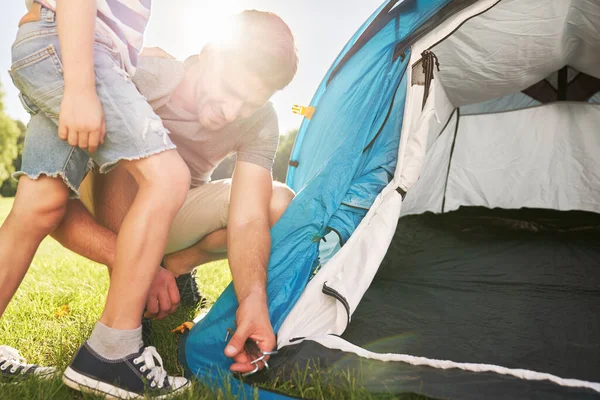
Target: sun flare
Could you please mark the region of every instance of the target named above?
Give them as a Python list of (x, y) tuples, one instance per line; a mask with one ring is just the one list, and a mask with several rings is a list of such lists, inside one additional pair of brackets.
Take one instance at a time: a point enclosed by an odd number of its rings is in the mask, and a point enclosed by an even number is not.
[(244, 9), (240, 1), (232, 0), (234, 1), (219, 2), (207, 1), (191, 2), (188, 18), (191, 16), (195, 23), (188, 24), (188, 33), (185, 37), (194, 42), (196, 46), (205, 44), (211, 40), (220, 46), (229, 46), (236, 36), (235, 27), (230, 24), (230, 17)]

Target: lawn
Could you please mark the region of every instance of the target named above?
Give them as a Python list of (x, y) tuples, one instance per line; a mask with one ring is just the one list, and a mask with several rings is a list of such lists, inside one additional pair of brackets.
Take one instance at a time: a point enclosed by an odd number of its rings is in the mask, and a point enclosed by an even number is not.
[[(105, 267), (83, 258), (65, 249), (51, 238), (47, 238), (39, 249), (24, 281), (0, 322), (0, 343), (19, 349), (28, 362), (56, 366), (62, 369), (69, 363), (75, 352), (90, 333), (101, 313), (108, 287), (108, 276)], [(339, 377), (322, 377), (319, 371), (303, 371), (288, 382), (273, 382), (266, 386), (294, 396), (319, 399), (351, 399), (394, 398), (388, 395), (373, 396), (361, 388), (359, 383), (353, 377), (343, 376), (348, 388), (341, 391), (331, 384), (333, 378), (339, 384)], [(97, 399), (101, 397), (80, 394), (68, 388), (58, 378), (52, 381), (29, 380), (19, 384), (1, 386), (0, 399)], [(163, 358), (166, 369), (171, 373), (179, 375), (183, 373), (177, 361), (177, 336), (169, 331), (184, 321), (192, 319), (197, 310), (180, 310), (176, 314), (162, 321), (155, 321), (152, 341)], [(208, 300), (209, 307), (231, 280), (227, 263), (223, 261), (201, 266), (197, 274), (199, 287)], [(194, 382), (193, 390), (177, 399), (226, 399), (232, 396)], [(0, 224), (10, 211), (12, 199), (0, 198)], [(417, 399), (422, 397), (408, 396), (403, 398)]]
[[(76, 350), (89, 335), (101, 313), (109, 283), (106, 268), (68, 251), (51, 238), (47, 238), (40, 247), (27, 275), (0, 322), (0, 344), (5, 344), (18, 349), (29, 362), (57, 366), (62, 369), (69, 363)], [(58, 380), (51, 382), (40, 382), (32, 381), (25, 384), (2, 387), (0, 399), (57, 399), (98, 398), (94, 396), (81, 396), (65, 386)], [(195, 310), (179, 310), (176, 314), (163, 321), (154, 322), (154, 342), (163, 358), (166, 368), (172, 373), (182, 374), (176, 358), (177, 336), (169, 331), (182, 322), (193, 318)], [(226, 262), (218, 262), (201, 267), (198, 272), (198, 284), (211, 305), (232, 278)], [(192, 398), (214, 398), (218, 395), (197, 384)], [(12, 199), (0, 198), (0, 223), (4, 220), (10, 210)]]

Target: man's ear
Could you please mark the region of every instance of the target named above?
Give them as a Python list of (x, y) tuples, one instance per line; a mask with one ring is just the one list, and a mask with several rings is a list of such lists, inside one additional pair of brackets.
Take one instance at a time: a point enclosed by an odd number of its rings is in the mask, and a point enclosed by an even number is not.
[(144, 47), (141, 52), (139, 56), (148, 57), (155, 57), (162, 58), (172, 59), (176, 58), (174, 57), (159, 47)]

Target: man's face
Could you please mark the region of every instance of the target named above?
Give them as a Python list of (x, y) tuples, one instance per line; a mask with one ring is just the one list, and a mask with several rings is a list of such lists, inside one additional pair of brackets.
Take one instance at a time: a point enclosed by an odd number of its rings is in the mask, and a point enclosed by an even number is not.
[(211, 54), (211, 58), (208, 62), (208, 67), (203, 70), (196, 83), (196, 94), (197, 114), (202, 127), (209, 130), (219, 130), (238, 119), (247, 118), (266, 104), (270, 97), (274, 94), (274, 90), (269, 89), (257, 76), (241, 65), (234, 65), (230, 62), (226, 62), (217, 54)]

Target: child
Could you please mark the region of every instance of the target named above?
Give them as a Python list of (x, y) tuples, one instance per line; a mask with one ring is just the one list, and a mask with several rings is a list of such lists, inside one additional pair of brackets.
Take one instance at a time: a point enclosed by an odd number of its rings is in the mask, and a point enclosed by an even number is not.
[[(159, 267), (172, 221), (184, 201), (190, 182), (189, 170), (179, 156), (162, 123), (129, 79), (133, 74), (149, 16), (151, 0), (43, 0), (28, 4), (29, 13), (22, 19), (12, 51), (11, 77), (21, 93), (21, 100), (31, 115), (24, 147), (22, 168), (14, 176), (20, 180), (12, 210), (0, 230), (0, 317), (19, 286), (41, 241), (57, 227), (63, 217), (69, 197), (78, 197), (79, 186), (92, 159), (102, 173), (107, 173), (119, 163), (132, 174), (139, 187), (135, 200), (123, 222), (117, 241), (116, 257), (105, 308), (89, 339), (82, 346), (63, 376), (63, 381), (74, 389), (122, 398), (142, 397), (148, 389), (153, 396), (166, 396), (188, 389), (189, 381), (168, 376), (154, 347), (142, 348), (141, 320), (149, 287)], [(0, 350), (0, 379), (33, 374), (47, 376), (52, 370), (28, 364), (12, 349), (3, 346)]]

